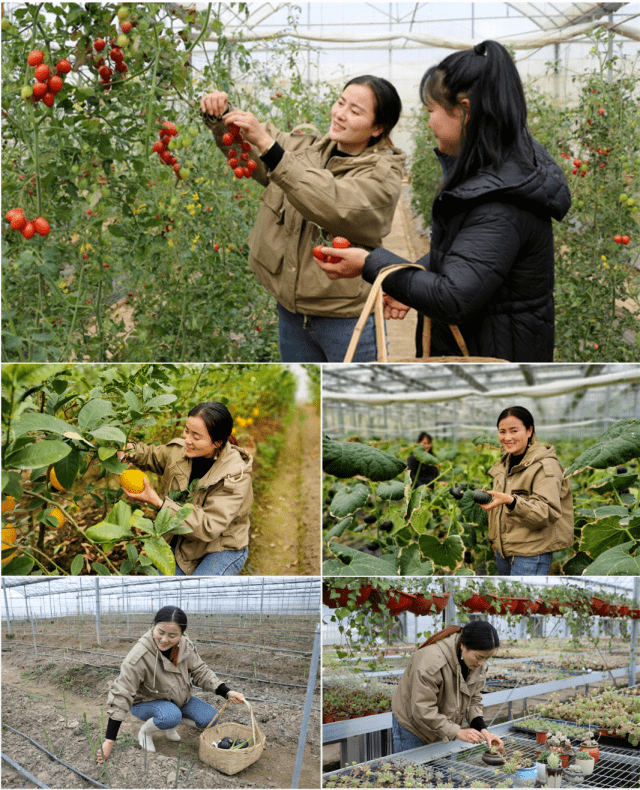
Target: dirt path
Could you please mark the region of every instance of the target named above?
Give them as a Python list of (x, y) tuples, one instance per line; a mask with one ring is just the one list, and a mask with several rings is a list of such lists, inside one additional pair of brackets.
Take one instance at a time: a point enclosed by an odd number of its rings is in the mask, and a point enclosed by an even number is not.
[[(258, 762), (234, 776), (227, 776), (198, 760), (199, 731), (184, 725), (178, 725), (181, 743), (171, 742), (159, 735), (155, 738), (156, 754), (146, 756), (137, 743), (138, 721), (129, 715), (121, 727), (114, 753), (108, 763), (109, 775), (105, 774), (94, 762), (89, 737), (94, 745), (99, 742), (99, 722), (106, 723), (105, 701), (109, 682), (118, 672), (107, 667), (93, 667), (60, 660), (59, 656), (38, 657), (3, 642), (2, 663), (2, 722), (33, 739), (65, 762), (103, 784), (118, 788), (283, 788), (291, 786), (304, 700), (304, 688), (292, 688), (243, 680), (234, 682), (252, 702), (255, 717), (268, 742)], [(28, 741), (5, 727), (2, 732), (3, 752), (51, 788), (90, 788), (90, 783), (49, 757)], [(313, 711), (304, 756), (299, 788), (319, 787), (320, 761), (320, 712)], [(283, 668), (292, 682), (304, 685), (306, 678), (294, 659), (276, 651), (261, 656), (260, 668), (262, 675), (281, 677)], [(3, 762), (1, 788), (34, 787), (20, 773)], [(234, 707), (228, 719), (229, 707), (222, 720), (249, 724), (249, 714), (244, 706)], [(227, 657), (224, 648), (202, 652), (213, 665), (223, 666)], [(211, 693), (198, 691), (196, 695), (220, 709), (220, 698)], [(315, 694), (314, 707), (319, 707), (319, 693)]]
[(296, 412), (287, 429), (285, 442), (279, 454), (276, 473), (265, 495), (257, 498), (253, 510), (250, 551), (246, 568), (251, 575), (320, 575), (321, 509), (320, 438), (320, 420), (314, 406), (306, 405)]

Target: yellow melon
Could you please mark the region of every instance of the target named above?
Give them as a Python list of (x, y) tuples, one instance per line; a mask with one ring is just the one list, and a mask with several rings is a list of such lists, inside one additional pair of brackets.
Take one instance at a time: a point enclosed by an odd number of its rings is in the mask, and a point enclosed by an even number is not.
[(148, 478), (142, 471), (130, 469), (122, 473), (119, 478), (122, 487), (129, 493), (141, 493), (144, 489), (144, 480), (148, 482)]
[(16, 504), (14, 497), (9, 494), (6, 499), (2, 502), (1, 509), (2, 514), (12, 511), (15, 508)]
[[(1, 550), (3, 551), (12, 547), (15, 543), (17, 535), (16, 529), (13, 527), (3, 527), (1, 530)], [(15, 556), (16, 552), (13, 552), (12, 554), (2, 559), (2, 564), (6, 564)]]

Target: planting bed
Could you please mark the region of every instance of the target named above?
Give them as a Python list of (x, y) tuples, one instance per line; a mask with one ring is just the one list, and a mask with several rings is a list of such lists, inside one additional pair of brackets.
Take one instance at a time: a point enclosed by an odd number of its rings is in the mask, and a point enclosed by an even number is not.
[[(119, 664), (143, 629), (133, 637), (108, 636), (98, 645), (90, 638), (63, 633), (64, 624), (60, 622), (58, 635), (37, 633), (38, 657), (23, 634), (2, 642), (2, 722), (32, 738), (61, 759), (102, 784), (118, 788), (167, 787), (200, 788), (277, 788), (291, 785), (303, 712), (313, 636), (308, 623), (297, 623), (298, 632), (281, 638), (282, 623), (277, 630), (268, 625), (254, 626), (252, 637), (223, 630), (208, 634), (220, 642), (202, 640), (197, 646), (202, 659), (230, 686), (243, 692), (251, 703), (257, 722), (266, 736), (266, 747), (258, 762), (234, 776), (225, 776), (197, 759), (199, 731), (180, 724), (181, 743), (172, 742), (158, 734), (155, 739), (157, 753), (146, 756), (137, 743), (138, 720), (130, 715), (123, 724), (106, 772), (94, 762), (90, 741), (95, 745), (101, 742), (100, 731), (107, 724), (106, 699), (109, 681), (117, 675)], [(51, 788), (84, 788), (92, 785), (46, 755), (28, 741), (5, 727), (2, 732), (3, 752)], [(302, 788), (317, 788), (320, 774), (320, 698), (315, 693), (299, 783)], [(2, 788), (27, 787), (23, 775), (5, 763), (2, 768)], [(245, 706), (228, 706), (222, 720), (250, 724), (248, 710)], [(223, 700), (212, 693), (195, 690), (197, 695), (219, 709)], [(190, 636), (198, 640), (197, 627)]]
[[(451, 744), (451, 753), (445, 756), (424, 759), (417, 763), (397, 755), (385, 760), (377, 760), (325, 775), (324, 787), (416, 787), (420, 786), (441, 787), (486, 787), (511, 786), (511, 779), (500, 769), (487, 766), (481, 759), (486, 746), (458, 747), (456, 742)], [(640, 757), (636, 752), (614, 747), (607, 747), (600, 750), (600, 757), (592, 775), (585, 778), (583, 785), (587, 787), (636, 788), (640, 779)], [(534, 737), (514, 733), (503, 739), (507, 760), (517, 750), (527, 759), (534, 761), (540, 748), (536, 743)], [(412, 755), (417, 754), (418, 750), (413, 750)]]

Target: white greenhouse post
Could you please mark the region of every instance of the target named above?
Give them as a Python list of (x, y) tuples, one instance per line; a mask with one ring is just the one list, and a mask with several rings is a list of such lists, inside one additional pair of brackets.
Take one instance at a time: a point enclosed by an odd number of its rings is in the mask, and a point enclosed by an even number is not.
[(320, 651), (320, 624), (318, 623), (315, 630), (313, 650), (310, 663), (306, 694), (297, 752), (292, 781), (291, 788), (296, 789), (298, 785), (301, 768), (306, 741), (310, 716), (311, 708), (318, 671)]
[(28, 598), (25, 593), (25, 602), (26, 606), (27, 614), (31, 622), (32, 632), (34, 647), (34, 653), (37, 658), (38, 653), (37, 648), (37, 644), (33, 617), (31, 613), (28, 601)]
[(2, 585), (4, 597), (5, 605), (5, 609), (7, 624), (7, 633), (11, 633), (12, 631), (9, 606), (8, 601), (6, 589), (6, 582), (4, 578), (2, 578)]
[[(638, 620), (634, 618), (631, 621), (631, 640), (629, 662), (629, 672), (628, 685), (631, 687), (636, 685), (636, 644), (638, 633)], [(640, 579), (636, 576), (634, 579), (634, 598), (637, 608), (640, 602)]]
[(96, 620), (97, 640), (97, 644), (101, 646), (101, 615), (99, 578), (97, 577), (95, 580), (96, 609)]

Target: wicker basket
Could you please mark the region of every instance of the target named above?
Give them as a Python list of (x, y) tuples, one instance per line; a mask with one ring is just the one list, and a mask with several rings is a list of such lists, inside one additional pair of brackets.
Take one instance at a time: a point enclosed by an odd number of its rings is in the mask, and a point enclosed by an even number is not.
[[(200, 735), (199, 744), (199, 756), (200, 760), (227, 775), (236, 774), (258, 760), (262, 753), (266, 739), (264, 734), (260, 729), (256, 721), (250, 703), (244, 700), (250, 712), (251, 720), (251, 726), (231, 722), (225, 723), (219, 723), (213, 726), (209, 725)], [(229, 737), (233, 739), (240, 737), (246, 739), (252, 737), (255, 745), (249, 747), (245, 749), (219, 749), (211, 744), (218, 741), (225, 737)], [(228, 699), (217, 715), (212, 721), (220, 721), (221, 716), (230, 701)]]

